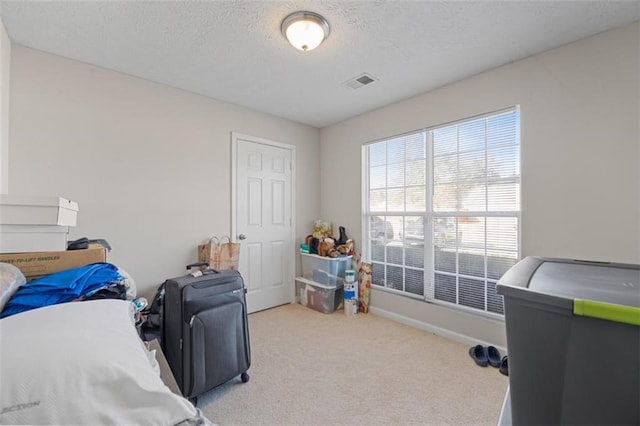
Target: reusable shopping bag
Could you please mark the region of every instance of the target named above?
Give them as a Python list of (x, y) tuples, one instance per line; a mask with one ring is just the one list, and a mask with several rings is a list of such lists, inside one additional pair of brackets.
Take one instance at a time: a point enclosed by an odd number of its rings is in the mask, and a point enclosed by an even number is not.
[(240, 243), (232, 243), (230, 237), (226, 236), (219, 239), (214, 236), (206, 243), (198, 246), (198, 258), (200, 262), (208, 262), (211, 269), (219, 270), (224, 269), (232, 269), (237, 270), (239, 265)]

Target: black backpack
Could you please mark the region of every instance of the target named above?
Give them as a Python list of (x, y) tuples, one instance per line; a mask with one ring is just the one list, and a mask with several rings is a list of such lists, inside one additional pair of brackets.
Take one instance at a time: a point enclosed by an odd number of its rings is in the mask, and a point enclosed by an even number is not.
[(148, 308), (142, 311), (142, 314), (145, 319), (141, 327), (142, 340), (149, 341), (156, 339), (162, 345), (163, 312), (165, 286), (163, 282), (158, 288), (151, 304)]

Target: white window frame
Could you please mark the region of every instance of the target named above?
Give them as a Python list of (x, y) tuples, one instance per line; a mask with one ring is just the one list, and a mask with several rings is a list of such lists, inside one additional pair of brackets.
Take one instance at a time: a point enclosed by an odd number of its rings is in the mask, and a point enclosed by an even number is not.
[[(458, 296), (456, 294), (456, 303), (435, 299), (434, 278), (435, 274), (434, 267), (435, 248), (433, 243), (432, 222), (435, 217), (514, 217), (517, 221), (517, 248), (516, 261), (521, 259), (522, 223), (521, 219), (522, 205), (518, 210), (512, 211), (448, 212), (443, 213), (433, 211), (433, 166), (434, 160), (432, 136), (434, 130), (484, 118), (498, 115), (512, 111), (518, 115), (518, 124), (516, 128), (516, 138), (519, 151), (519, 172), (518, 179), (519, 187), (517, 196), (521, 201), (522, 165), (522, 156), (520, 133), (520, 107), (516, 106), (417, 130), (366, 143), (362, 149), (362, 180), (363, 184), (362, 193), (362, 221), (363, 255), (369, 262), (372, 258), (372, 249), (369, 218), (373, 216), (389, 217), (408, 216), (424, 216), (424, 280), (423, 295), (419, 295), (373, 283), (376, 289), (432, 303), (449, 307), (474, 314), (502, 320), (504, 315), (486, 310), (482, 310), (459, 304)], [(387, 142), (394, 139), (414, 135), (424, 133), (426, 147), (426, 172), (425, 176), (426, 192), (426, 204), (424, 212), (402, 211), (404, 212), (369, 211), (370, 202), (369, 195), (370, 184), (368, 150), (368, 146), (381, 142)], [(403, 289), (407, 289), (404, 272), (407, 268), (404, 248), (403, 251)], [(487, 294), (486, 283), (497, 281), (488, 277), (487, 270), (487, 262), (485, 261), (485, 298)], [(465, 274), (460, 274), (456, 266), (456, 273), (450, 274), (464, 278)], [(385, 249), (384, 264), (388, 266)], [(485, 258), (486, 260), (486, 236), (485, 238)], [(458, 245), (456, 242), (456, 254)], [(479, 277), (468, 277), (474, 279)]]

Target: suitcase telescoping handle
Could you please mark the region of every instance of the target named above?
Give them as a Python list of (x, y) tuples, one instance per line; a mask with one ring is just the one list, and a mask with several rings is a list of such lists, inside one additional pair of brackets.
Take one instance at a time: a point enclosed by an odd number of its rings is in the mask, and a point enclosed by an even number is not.
[(187, 271), (188, 270), (194, 267), (206, 266), (207, 267), (209, 266), (209, 262), (196, 262), (198, 263), (193, 263), (186, 266)]
[(204, 271), (198, 271), (201, 273), (197, 276), (202, 275), (204, 275), (214, 273), (219, 273), (219, 271), (214, 269), (209, 268), (209, 262), (198, 262), (187, 265), (186, 268), (187, 272), (190, 273), (190, 270), (193, 268), (205, 266), (205, 267)]

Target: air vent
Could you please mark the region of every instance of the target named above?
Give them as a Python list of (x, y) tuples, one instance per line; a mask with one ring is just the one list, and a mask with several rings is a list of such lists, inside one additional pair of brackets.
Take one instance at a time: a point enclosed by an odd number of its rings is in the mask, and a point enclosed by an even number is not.
[(358, 89), (359, 88), (377, 81), (376, 78), (368, 74), (364, 73), (343, 83), (344, 86), (354, 89)]

